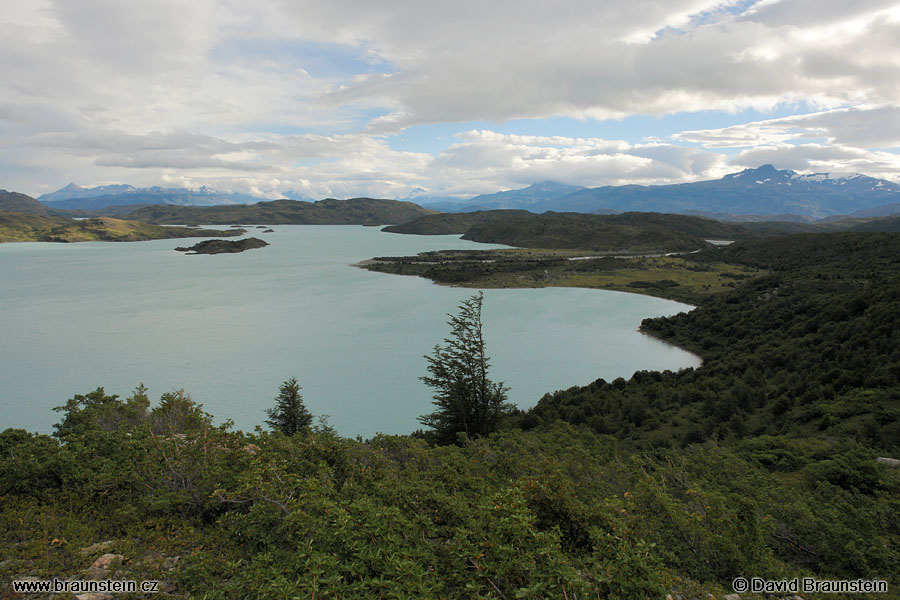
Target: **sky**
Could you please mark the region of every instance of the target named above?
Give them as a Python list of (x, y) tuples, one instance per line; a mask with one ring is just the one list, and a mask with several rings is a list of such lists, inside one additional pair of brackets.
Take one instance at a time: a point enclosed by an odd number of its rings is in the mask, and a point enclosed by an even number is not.
[(801, 172), (862, 173), (900, 182), (900, 2), (872, 0), (585, 0), (455, 0), (328, 0), (0, 0), (0, 187), (37, 196), (73, 182), (86, 187), (119, 183), (214, 189), (269, 197), (469, 197), (551, 180), (574, 185), (668, 184), (710, 179), (767, 163)]

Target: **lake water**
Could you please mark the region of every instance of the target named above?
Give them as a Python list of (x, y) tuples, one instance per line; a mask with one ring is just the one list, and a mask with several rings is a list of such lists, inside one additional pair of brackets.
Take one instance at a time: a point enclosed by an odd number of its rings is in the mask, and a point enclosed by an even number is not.
[[(314, 415), (330, 414), (330, 422), (344, 436), (410, 432), (419, 427), (415, 417), (432, 411), (431, 391), (417, 379), (426, 372), (425, 356), (448, 335), (447, 315), (475, 290), (437, 286), (425, 279), (368, 272), (348, 265), (374, 256), (403, 255), (434, 249), (497, 247), (458, 240), (455, 236), (413, 236), (382, 233), (379, 229), (353, 226), (276, 226), (274, 233), (257, 235), (272, 243), (269, 247), (233, 255), (187, 256), (172, 250), (185, 240), (164, 240), (132, 243), (0, 244), (0, 428), (17, 427), (48, 433), (60, 415), (51, 408), (99, 386), (125, 397), (142, 381), (155, 401), (164, 392), (183, 388), (220, 422), (229, 417), (244, 431), (263, 423), (281, 382), (293, 376), (299, 380), (306, 405)], [(636, 331), (644, 317), (673, 314), (688, 309), (687, 305), (634, 294), (567, 288), (486, 290), (482, 317), (493, 378), (511, 386), (510, 399), (522, 407), (532, 406), (544, 393), (605, 378), (627, 377), (639, 369), (671, 370), (699, 365), (699, 358)]]

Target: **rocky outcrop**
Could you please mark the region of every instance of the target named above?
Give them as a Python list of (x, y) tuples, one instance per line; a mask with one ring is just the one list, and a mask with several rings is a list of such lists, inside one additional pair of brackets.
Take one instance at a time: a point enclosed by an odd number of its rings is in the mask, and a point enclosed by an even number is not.
[(95, 569), (108, 569), (114, 562), (121, 562), (124, 558), (124, 556), (120, 554), (116, 554), (108, 553), (109, 554), (104, 554), (98, 558), (91, 564), (90, 568)]
[(83, 556), (89, 556), (101, 552), (108, 550), (115, 544), (115, 540), (107, 540), (107, 541), (95, 543), (83, 548), (79, 549), (78, 552)]

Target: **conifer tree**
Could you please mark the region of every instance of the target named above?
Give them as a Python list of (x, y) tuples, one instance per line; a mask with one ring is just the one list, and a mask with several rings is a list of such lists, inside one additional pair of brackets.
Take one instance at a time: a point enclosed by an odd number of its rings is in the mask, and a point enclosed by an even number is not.
[(445, 338), (443, 346), (437, 345), (431, 355), (425, 355), (430, 375), (419, 378), (435, 390), (433, 403), (437, 408), (433, 413), (419, 417), (419, 421), (434, 430), (435, 441), (443, 444), (456, 443), (459, 432), (471, 437), (484, 436), (496, 430), (502, 417), (512, 411), (512, 405), (506, 402), (508, 388), (501, 382), (492, 382), (488, 377), (489, 359), (486, 354), (481, 315), (483, 299), (483, 291), (460, 303), (458, 315), (450, 315), (451, 337)]
[(281, 385), (279, 394), (275, 399), (275, 407), (265, 410), (270, 417), (265, 421), (273, 430), (278, 431), (286, 435), (291, 436), (297, 433), (308, 433), (312, 420), (312, 416), (304, 405), (302, 396), (299, 391), (301, 388), (295, 378), (290, 378)]

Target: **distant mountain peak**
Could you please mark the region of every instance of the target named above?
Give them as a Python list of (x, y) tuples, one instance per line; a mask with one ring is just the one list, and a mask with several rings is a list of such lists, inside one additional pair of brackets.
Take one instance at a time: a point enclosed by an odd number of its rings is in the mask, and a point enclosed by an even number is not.
[(503, 191), (491, 194), (482, 194), (469, 199), (461, 211), (468, 212), (474, 210), (521, 208), (526, 208), (537, 203), (546, 202), (586, 189), (582, 186), (575, 186), (553, 181), (547, 180), (536, 182), (524, 188)]
[(542, 180), (544, 181), (539, 181), (532, 184), (524, 189), (555, 189), (560, 188), (583, 187), (581, 186), (572, 186), (553, 180)]
[(650, 186), (607, 186), (580, 191), (557, 199), (521, 206), (535, 212), (547, 211), (608, 212), (644, 211), (680, 213), (688, 211), (707, 214), (751, 215), (783, 218), (787, 215), (815, 219), (885, 206), (900, 201), (900, 187), (897, 183), (860, 174), (800, 174), (788, 169), (779, 169), (770, 163), (725, 175), (721, 179), (679, 184)]
[(755, 168), (748, 168), (736, 173), (729, 174), (722, 178), (723, 180), (730, 179), (761, 181), (768, 179), (789, 179), (798, 175), (797, 173), (791, 170), (779, 170), (771, 164), (765, 164)]
[(53, 208), (81, 210), (95, 210), (110, 206), (168, 204), (201, 206), (243, 203), (255, 203), (266, 199), (246, 194), (234, 193), (221, 193), (206, 186), (194, 189), (180, 188), (168, 188), (157, 186), (138, 188), (128, 184), (117, 184), (85, 188), (72, 183), (59, 190), (39, 196), (37, 200)]
[(205, 185), (198, 188), (192, 188), (190, 191), (195, 193), (209, 195), (214, 195), (220, 193), (215, 190)]

